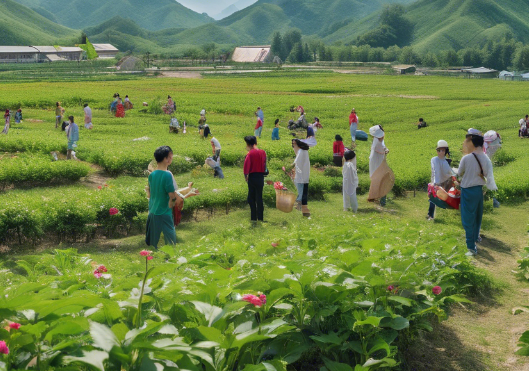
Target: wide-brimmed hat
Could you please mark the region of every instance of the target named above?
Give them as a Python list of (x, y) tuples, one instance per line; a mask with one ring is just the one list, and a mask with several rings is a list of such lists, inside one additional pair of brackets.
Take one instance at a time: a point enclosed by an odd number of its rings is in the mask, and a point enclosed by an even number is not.
[(376, 126), (372, 126), (369, 130), (370, 135), (376, 138), (382, 138), (386, 135), (380, 126), (381, 125), (374, 125)]
[(437, 144), (437, 149), (442, 148), (448, 148), (448, 143), (444, 140), (439, 140)]
[(476, 129), (470, 128), (469, 130), (468, 128), (467, 134), (470, 135), (480, 136), (483, 137), (483, 133), (480, 131)]

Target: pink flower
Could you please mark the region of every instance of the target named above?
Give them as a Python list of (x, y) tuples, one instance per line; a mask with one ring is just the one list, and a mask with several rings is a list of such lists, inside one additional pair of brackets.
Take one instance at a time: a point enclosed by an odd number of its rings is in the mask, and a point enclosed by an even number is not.
[(21, 326), (21, 324), (13, 322), (9, 324), (9, 327), (12, 329), (18, 330)]
[(247, 295), (243, 295), (242, 300), (247, 302), (257, 307), (258, 307), (262, 306), (266, 304), (266, 296), (264, 295), (258, 296), (250, 294), (245, 294)]
[(146, 257), (151, 255), (152, 251), (145, 250), (141, 250), (143, 251), (140, 251), (140, 255), (143, 256), (145, 256)]
[(387, 287), (387, 290), (391, 292), (396, 288), (392, 285), (391, 285)]
[(270, 244), (272, 245), (271, 246), (275, 248), (278, 247), (279, 244), (275, 242)]
[(101, 190), (102, 188), (102, 186), (98, 186), (98, 189)]
[(149, 256), (148, 255), (147, 260), (151, 260), (155, 257), (152, 256)]
[(441, 294), (442, 290), (443, 289), (439, 286), (436, 286), (432, 288), (432, 290), (433, 294), (437, 295)]
[(93, 273), (94, 277), (98, 279), (102, 277), (102, 273), (98, 272), (100, 271), (96, 269)]
[(112, 216), (118, 214), (119, 212), (120, 211), (116, 208), (110, 208), (109, 210), (109, 214)]
[(103, 265), (101, 265), (97, 268), (97, 272), (98, 271), (101, 273), (105, 273), (107, 272), (107, 268)]
[(0, 341), (0, 354), (7, 354), (5, 355), (9, 354), (9, 348), (8, 348), (6, 343), (4, 342), (6, 341)]

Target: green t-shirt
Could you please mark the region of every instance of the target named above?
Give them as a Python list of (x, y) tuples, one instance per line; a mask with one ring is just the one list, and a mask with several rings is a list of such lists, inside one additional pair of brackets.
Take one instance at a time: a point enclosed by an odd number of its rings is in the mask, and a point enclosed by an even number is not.
[(149, 213), (156, 215), (161, 215), (172, 214), (172, 211), (169, 207), (169, 197), (168, 193), (175, 192), (175, 189), (171, 173), (163, 170), (156, 170), (149, 175), (148, 181), (150, 189)]

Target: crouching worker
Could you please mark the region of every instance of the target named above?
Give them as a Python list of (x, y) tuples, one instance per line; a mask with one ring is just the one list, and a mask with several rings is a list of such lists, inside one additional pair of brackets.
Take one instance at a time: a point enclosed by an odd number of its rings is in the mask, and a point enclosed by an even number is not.
[(223, 171), (222, 170), (220, 166), (220, 163), (213, 158), (212, 157), (208, 157), (205, 161), (205, 164), (209, 165), (214, 171), (214, 176), (215, 178), (224, 179)]
[(158, 244), (162, 231), (164, 235), (165, 244), (176, 244), (176, 236), (173, 209), (177, 203), (183, 204), (183, 199), (196, 195), (197, 191), (193, 190), (185, 195), (177, 191), (176, 183), (172, 174), (167, 167), (172, 163), (173, 155), (172, 149), (167, 146), (161, 146), (154, 152), (154, 156), (157, 163), (157, 169), (151, 172), (148, 178), (148, 186), (146, 189), (149, 200), (149, 211), (146, 229), (146, 244), (158, 250)]

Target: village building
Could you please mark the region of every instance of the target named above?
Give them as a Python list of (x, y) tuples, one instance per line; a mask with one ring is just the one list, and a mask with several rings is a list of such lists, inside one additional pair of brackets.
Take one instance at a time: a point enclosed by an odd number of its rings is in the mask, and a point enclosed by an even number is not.
[(493, 69), (489, 69), (484, 67), (478, 67), (480, 68), (475, 68), (463, 69), (462, 72), (466, 74), (468, 78), (497, 78), (499, 75), (499, 71)]
[(80, 47), (29, 46), (0, 46), (0, 63), (34, 63), (45, 62), (68, 61), (79, 61), (83, 59), (83, 51)]
[(232, 61), (236, 62), (249, 63), (271, 63), (273, 57), (271, 51), (271, 45), (265, 46), (245, 46), (237, 47), (234, 51), (232, 57)]
[(113, 58), (115, 58), (119, 52), (117, 48), (110, 44), (92, 44), (100, 59)]
[(416, 71), (416, 66), (414, 65), (396, 65), (392, 67), (398, 74), (406, 74), (415, 73)]

